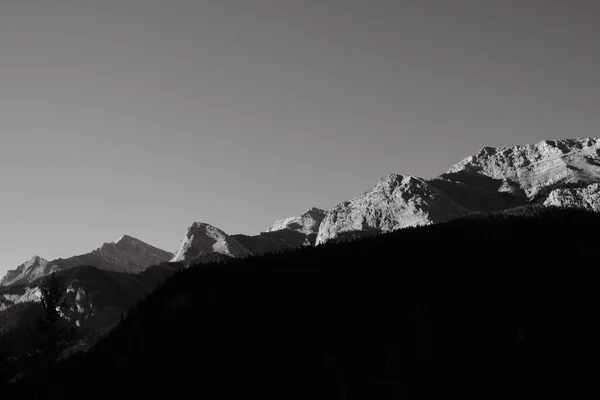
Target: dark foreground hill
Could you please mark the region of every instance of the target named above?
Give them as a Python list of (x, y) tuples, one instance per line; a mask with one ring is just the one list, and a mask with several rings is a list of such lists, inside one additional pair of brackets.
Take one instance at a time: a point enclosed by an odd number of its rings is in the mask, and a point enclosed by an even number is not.
[(556, 208), (525, 207), (494, 214), (479, 214), (437, 225), (402, 230), (355, 241), (241, 259), (225, 263), (198, 265), (176, 273), (130, 312), (125, 320), (89, 353), (72, 357), (59, 365), (49, 380), (53, 385), (45, 393), (53, 398), (105, 398), (111, 396), (144, 398), (161, 394), (201, 398), (298, 398), (365, 399), (474, 397), (522, 399), (547, 397), (566, 384), (567, 371), (577, 371), (582, 381), (586, 378), (583, 360), (591, 354), (591, 345), (595, 340), (593, 291), (588, 291), (591, 273), (598, 264), (600, 214)]

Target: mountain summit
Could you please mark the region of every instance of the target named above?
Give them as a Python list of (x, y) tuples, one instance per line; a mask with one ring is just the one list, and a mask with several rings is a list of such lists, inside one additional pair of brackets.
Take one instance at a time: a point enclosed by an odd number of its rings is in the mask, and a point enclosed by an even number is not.
[(367, 232), (388, 231), (411, 226), (425, 225), (465, 214), (470, 210), (457, 203), (442, 190), (429, 183), (424, 179), (396, 174), (391, 174), (381, 179), (371, 190), (367, 191), (351, 200), (340, 203), (327, 213), (320, 227), (316, 242), (320, 244), (337, 237), (343, 232)]
[(0, 281), (0, 286), (7, 286), (17, 282), (24, 281), (29, 282), (41, 277), (49, 274), (58, 269), (58, 266), (38, 256), (34, 256), (31, 260), (18, 266), (15, 270), (9, 270), (6, 274)]
[(47, 275), (55, 271), (68, 269), (83, 265), (90, 265), (103, 270), (119, 272), (138, 273), (150, 266), (159, 264), (172, 258), (173, 254), (150, 245), (128, 235), (123, 235), (118, 241), (104, 244), (92, 252), (64, 259), (60, 258), (50, 262), (37, 256), (28, 262), (20, 266), (15, 270), (10, 270), (0, 282), (3, 287), (16, 283), (29, 283), (42, 276)]
[(447, 174), (464, 172), (486, 176), (495, 179), (505, 179), (513, 182), (523, 189), (530, 200), (539, 197), (546, 198), (552, 190), (567, 185), (587, 186), (592, 183), (600, 182), (600, 138), (582, 138), (580, 139), (546, 140), (534, 145), (524, 145), (512, 147), (502, 147), (496, 148), (486, 147), (477, 153), (463, 160), (451, 168)]
[(190, 226), (182, 242), (180, 248), (171, 261), (176, 262), (182, 261), (187, 262), (198, 256), (206, 255), (210, 253), (217, 253), (232, 257), (243, 257), (253, 254), (244, 247), (236, 240), (218, 228), (206, 223), (197, 222)]

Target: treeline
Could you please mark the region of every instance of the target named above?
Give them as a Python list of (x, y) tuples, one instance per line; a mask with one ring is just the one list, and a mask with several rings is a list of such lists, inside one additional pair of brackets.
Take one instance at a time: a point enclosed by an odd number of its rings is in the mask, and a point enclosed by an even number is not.
[(339, 399), (430, 398), (476, 394), (480, 398), (500, 397), (516, 399), (541, 398), (553, 392), (569, 370), (583, 370), (582, 355), (588, 354), (597, 333), (593, 323), (595, 290), (588, 289), (591, 273), (598, 262), (600, 215), (578, 210), (537, 207), (524, 207), (497, 213), (482, 213), (440, 224), (377, 235), (350, 242), (332, 244), (218, 263), (198, 265), (176, 273), (128, 313), (110, 334), (88, 353), (71, 357), (59, 365), (50, 395), (60, 398), (81, 397), (80, 387), (85, 384), (86, 392), (106, 397), (117, 387), (123, 397), (129, 391), (139, 397), (165, 392), (174, 397), (193, 393), (195, 397), (226, 398), (265, 396)]

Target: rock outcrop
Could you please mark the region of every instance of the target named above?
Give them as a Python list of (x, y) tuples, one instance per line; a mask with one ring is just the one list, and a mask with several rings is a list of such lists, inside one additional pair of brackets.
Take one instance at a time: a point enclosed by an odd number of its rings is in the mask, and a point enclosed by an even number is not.
[(181, 244), (180, 248), (171, 261), (176, 262), (188, 262), (200, 255), (212, 253), (217, 253), (236, 258), (251, 255), (252, 253), (238, 242), (235, 238), (231, 237), (221, 230), (211, 225), (205, 223), (195, 222), (188, 230)]
[(89, 253), (65, 259), (53, 260), (61, 269), (66, 269), (82, 265), (90, 265), (105, 270), (119, 272), (139, 273), (148, 267), (159, 263), (168, 261), (173, 257), (173, 253), (162, 250), (141, 241), (128, 235), (124, 235), (115, 242), (105, 243), (99, 248)]
[(580, 208), (596, 212), (600, 212), (600, 183), (595, 183), (582, 187), (561, 188), (553, 190), (545, 200), (544, 205), (549, 206), (572, 207)]

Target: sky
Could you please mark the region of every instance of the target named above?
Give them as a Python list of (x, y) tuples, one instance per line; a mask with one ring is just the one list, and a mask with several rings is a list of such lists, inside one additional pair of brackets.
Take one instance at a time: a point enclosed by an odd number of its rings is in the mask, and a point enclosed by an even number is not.
[(371, 188), (382, 177), (394, 172), (432, 178), (484, 146), (510, 146), (552, 139), (600, 136), (600, 2), (593, 0), (413, 0), (205, 0), (0, 0), (0, 275), (37, 255), (50, 260), (88, 252), (126, 233), (173, 253), (194, 221), (208, 222), (230, 233), (256, 234), (269, 228), (274, 220), (298, 214), (313, 206), (328, 209)]

